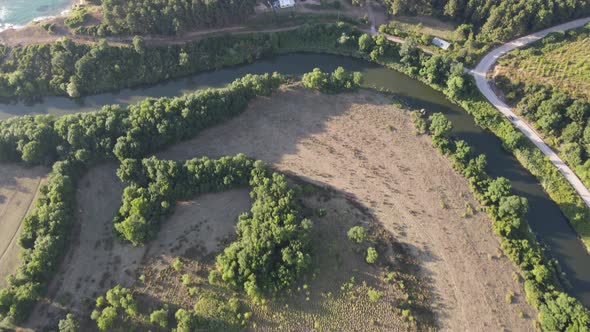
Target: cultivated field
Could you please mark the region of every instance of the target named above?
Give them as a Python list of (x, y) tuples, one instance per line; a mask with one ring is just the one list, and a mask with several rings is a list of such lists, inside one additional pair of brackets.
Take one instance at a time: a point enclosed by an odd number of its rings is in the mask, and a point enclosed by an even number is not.
[[(310, 209), (325, 207), (328, 214), (323, 218), (314, 218), (317, 230), (313, 240), (323, 254), (316, 257), (318, 270), (287, 298), (270, 299), (264, 306), (252, 306), (253, 316), (251, 325), (266, 330), (284, 328), (298, 330), (324, 326), (336, 329), (362, 329), (375, 324), (375, 329), (404, 330), (415, 327), (408, 316), (415, 315), (425, 322), (424, 312), (403, 313), (401, 309), (411, 292), (415, 298), (431, 298), (436, 321), (443, 330), (531, 330), (534, 311), (524, 302), (522, 285), (515, 280), (515, 270), (509, 260), (502, 256), (488, 219), (484, 213), (477, 213), (477, 204), (471, 194), (466, 180), (452, 169), (450, 162), (435, 151), (428, 138), (414, 135), (409, 112), (393, 105), (387, 97), (368, 91), (353, 94), (325, 95), (292, 86), (269, 98), (260, 98), (243, 114), (219, 126), (206, 130), (197, 138), (173, 146), (158, 154), (158, 158), (182, 160), (204, 155), (215, 157), (240, 153), (265, 161), (281, 171), (332, 189), (329, 196), (309, 196), (305, 203)], [(193, 304), (211, 291), (205, 279), (213, 258), (233, 232), (236, 216), (249, 209), (247, 190), (234, 190), (219, 194), (198, 196), (194, 201), (180, 203), (174, 216), (164, 223), (157, 239), (143, 249), (121, 244), (112, 233), (112, 218), (119, 206), (123, 185), (115, 175), (116, 165), (108, 164), (92, 169), (80, 182), (77, 198), (79, 227), (73, 232), (77, 235), (58, 276), (51, 285), (49, 299), (38, 305), (30, 320), (32, 328), (60, 318), (63, 309), (89, 315), (93, 300), (115, 284), (132, 287), (144, 303), (168, 303), (171, 308)], [(402, 273), (388, 276), (388, 270), (367, 265), (363, 256), (346, 239), (345, 232), (352, 225), (371, 225), (382, 252), (390, 258), (395, 271)], [(181, 272), (190, 275), (199, 296), (187, 296), (188, 288), (180, 282), (180, 273), (171, 269), (171, 262), (177, 256), (184, 257)], [(368, 299), (369, 288), (381, 292), (382, 301), (373, 302)], [(416, 290), (404, 289), (399, 280), (422, 286)], [(415, 277), (415, 266), (419, 266), (426, 288)], [(516, 294), (508, 304), (506, 294)], [(351, 276), (356, 276), (352, 287), (348, 286)]]
[(4, 287), (7, 276), (14, 272), (19, 262), (19, 254), (18, 237), (22, 220), (34, 206), (35, 198), (38, 192), (39, 187), (49, 170), (43, 167), (25, 168), (22, 164), (2, 163), (0, 166), (0, 287)]
[(567, 92), (576, 97), (590, 99), (590, 37), (586, 34), (581, 34), (574, 38), (555, 43), (549, 42), (546, 46), (538, 44), (524, 50), (516, 50), (501, 58), (494, 74), (504, 76), (514, 83), (523, 82), (531, 84), (543, 84), (558, 88)]

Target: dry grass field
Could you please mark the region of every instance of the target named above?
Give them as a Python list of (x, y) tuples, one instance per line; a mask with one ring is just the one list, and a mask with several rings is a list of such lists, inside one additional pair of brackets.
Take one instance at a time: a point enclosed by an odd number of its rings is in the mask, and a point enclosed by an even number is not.
[[(522, 331), (532, 330), (533, 310), (524, 302), (522, 285), (514, 278), (516, 270), (502, 254), (485, 213), (466, 214), (468, 204), (477, 212), (477, 204), (469, 190), (467, 181), (453, 170), (450, 162), (432, 147), (429, 138), (415, 135), (409, 111), (393, 105), (386, 96), (365, 90), (355, 94), (324, 95), (291, 85), (271, 97), (257, 99), (243, 114), (216, 127), (206, 130), (196, 138), (170, 147), (158, 154), (158, 158), (180, 160), (203, 156), (216, 157), (241, 153), (267, 162), (280, 171), (331, 189), (334, 194), (329, 200), (308, 199), (308, 206), (327, 208), (328, 214), (323, 218), (316, 218), (317, 230), (314, 240), (326, 254), (317, 257), (317, 271), (288, 297), (271, 299), (263, 306), (253, 306), (251, 325), (263, 330), (325, 328), (339, 330), (405, 330), (419, 328), (408, 317), (425, 313), (400, 311), (409, 291), (398, 281), (415, 279), (416, 271), (402, 270), (403, 266), (417, 267), (429, 293), (414, 292), (430, 299), (435, 321), (441, 330), (455, 331), (462, 330), (495, 331), (503, 329)], [(116, 164), (106, 164), (92, 170), (82, 179), (78, 192), (78, 227), (72, 231), (77, 235), (58, 276), (50, 287), (50, 297), (36, 308), (29, 325), (35, 327), (54, 321), (66, 310), (88, 315), (94, 298), (116, 283), (134, 288), (144, 301), (165, 302), (174, 307), (194, 304), (211, 291), (205, 280), (214, 256), (232, 233), (237, 214), (248, 209), (249, 201), (245, 190), (196, 197), (194, 201), (179, 203), (175, 216), (163, 223), (158, 239), (142, 249), (122, 244), (112, 233), (112, 218), (119, 206), (123, 186), (115, 176)], [(385, 241), (376, 240), (396, 271), (408, 274), (387, 276), (390, 270), (366, 265), (363, 256), (349, 246), (344, 234), (349, 226), (357, 223), (376, 226)], [(171, 259), (182, 256), (184, 273), (189, 273), (202, 296), (186, 296), (188, 289), (180, 281), (179, 272), (170, 269)], [(369, 288), (381, 292), (381, 301), (372, 302), (368, 298)], [(511, 304), (505, 301), (508, 292), (516, 294)]]
[(15, 271), (19, 261), (19, 254), (18, 237), (21, 227), (21, 222), (27, 214), (34, 206), (35, 198), (38, 192), (39, 187), (49, 170), (43, 167), (26, 168), (23, 164), (7, 163), (2, 163), (0, 166), (0, 287), (4, 286), (6, 281), (6, 277)]

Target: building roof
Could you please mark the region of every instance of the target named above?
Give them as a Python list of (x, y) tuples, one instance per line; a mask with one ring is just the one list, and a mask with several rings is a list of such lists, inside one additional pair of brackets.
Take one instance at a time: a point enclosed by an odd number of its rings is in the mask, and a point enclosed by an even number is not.
[(451, 44), (449, 42), (437, 37), (434, 37), (431, 43), (445, 50), (449, 48)]
[(279, 0), (279, 4), (281, 8), (290, 7), (296, 6), (295, 5), (295, 0)]

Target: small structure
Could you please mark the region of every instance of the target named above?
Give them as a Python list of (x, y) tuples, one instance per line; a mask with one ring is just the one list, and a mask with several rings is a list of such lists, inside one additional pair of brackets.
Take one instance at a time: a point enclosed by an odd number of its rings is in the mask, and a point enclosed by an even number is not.
[(279, 0), (279, 7), (281, 8), (285, 8), (294, 7), (295, 5), (295, 0)]
[(434, 37), (432, 41), (432, 44), (439, 47), (444, 50), (447, 50), (450, 46), (451, 44), (448, 42), (440, 38), (436, 37)]

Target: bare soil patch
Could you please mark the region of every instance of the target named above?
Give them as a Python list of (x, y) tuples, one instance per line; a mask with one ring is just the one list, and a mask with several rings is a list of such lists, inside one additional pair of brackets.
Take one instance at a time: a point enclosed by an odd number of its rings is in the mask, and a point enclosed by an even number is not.
[(37, 167), (29, 168), (17, 163), (2, 163), (0, 166), (0, 287), (5, 287), (7, 276), (15, 272), (20, 260), (18, 241), (18, 236), (20, 232), (22, 221), (35, 205), (35, 198), (38, 192), (39, 187), (49, 171), (46, 167)]

